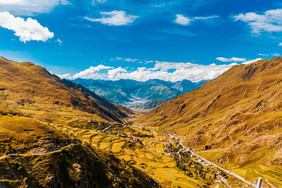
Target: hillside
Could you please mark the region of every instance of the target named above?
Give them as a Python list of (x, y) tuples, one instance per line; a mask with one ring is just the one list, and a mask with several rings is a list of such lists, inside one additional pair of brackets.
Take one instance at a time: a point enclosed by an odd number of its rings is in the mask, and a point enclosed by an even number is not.
[(179, 141), (141, 126), (133, 126), (132, 122), (135, 117), (122, 118), (127, 116), (131, 111), (104, 98), (97, 95), (80, 85), (67, 80), (62, 80), (55, 76), (48, 73), (44, 68), (28, 63), (18, 63), (2, 59), (1, 65), (0, 109), (0, 186), (9, 187), (161, 187), (202, 187), (228, 185), (233, 185), (247, 187), (244, 183), (214, 167), (203, 164), (189, 151), (183, 147)]
[(171, 100), (165, 103), (141, 117), (138, 123), (146, 123), (151, 126), (162, 132), (175, 132), (180, 135), (183, 135), (185, 145), (196, 149), (200, 154), (217, 163), (222, 165), (251, 180), (255, 180), (258, 176), (262, 176), (277, 185), (282, 183), (277, 180), (281, 177), (281, 165), (282, 157), (281, 152), (282, 144), (281, 140), (282, 136), (282, 57), (278, 57), (268, 60), (263, 60), (247, 65), (238, 65), (231, 68), (215, 79), (206, 83), (200, 88)]
[[(88, 140), (82, 143), (81, 135), (70, 134), (68, 126), (72, 126), (86, 134), (88, 131), (89, 127), (105, 128), (113, 124), (119, 126), (123, 119), (129, 115), (131, 111), (102, 97), (100, 97), (89, 90), (80, 85), (66, 80), (62, 80), (46, 71), (45, 69), (28, 62), (19, 63), (0, 58), (0, 187), (158, 187), (158, 183), (155, 181), (146, 173), (135, 167), (126, 161), (119, 159), (111, 153), (99, 149)], [(68, 129), (64, 132), (59, 129), (63, 127)], [(88, 125), (84, 127), (81, 122)]]
[(120, 160), (113, 155), (94, 148), (86, 144), (81, 144), (81, 141), (57, 130), (53, 127), (29, 117), (26, 117), (16, 111), (10, 110), (0, 110), (0, 178), (0, 186), (9, 187), (125, 187), (129, 185), (136, 187), (157, 187), (157, 183), (145, 173), (137, 169), (124, 161)]
[(19, 63), (0, 58), (0, 87), (2, 90), (2, 99), (6, 106), (18, 106), (31, 108), (35, 106), (50, 109), (48, 110), (60, 109), (63, 107), (75, 109), (91, 114), (95, 114), (108, 121), (116, 121), (121, 122), (121, 118), (128, 117), (126, 116), (132, 112), (104, 98), (97, 95), (78, 84), (70, 82), (71, 81), (61, 80), (47, 71), (43, 67), (37, 66), (29, 62)]

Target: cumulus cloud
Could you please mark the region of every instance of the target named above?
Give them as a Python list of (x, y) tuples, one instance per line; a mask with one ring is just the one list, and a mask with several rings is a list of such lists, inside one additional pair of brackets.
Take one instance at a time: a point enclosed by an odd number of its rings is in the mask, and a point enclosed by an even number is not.
[(0, 11), (8, 11), (18, 15), (31, 15), (34, 13), (48, 13), (52, 10), (53, 10), (55, 6), (62, 5), (69, 5), (70, 3), (66, 0), (35, 0), (37, 1), (31, 0), (0, 0)]
[(240, 21), (238, 20), (245, 22), (251, 27), (252, 31), (252, 33), (259, 34), (259, 33), (264, 31), (267, 32), (281, 32), (282, 30), (282, 9), (277, 9), (275, 10), (269, 10), (267, 11), (263, 14), (258, 14), (254, 12), (242, 13), (233, 17), (235, 20), (236, 21)]
[(278, 46), (282, 46), (282, 42), (278, 44)]
[(246, 61), (241, 64), (248, 64), (256, 62), (260, 60), (262, 60), (262, 58), (256, 58), (258, 59), (250, 60)]
[(198, 17), (194, 17), (192, 18), (186, 17), (180, 14), (177, 14), (176, 17), (175, 23), (182, 25), (189, 25), (192, 21), (199, 20), (205, 20), (212, 19), (220, 17), (216, 15), (208, 16)]
[(62, 79), (72, 79), (72, 77), (68, 72), (67, 74), (57, 75), (58, 76)]
[(219, 61), (224, 62), (242, 62), (246, 61), (246, 58), (230, 57), (232, 58), (219, 57), (215, 58)]
[(192, 20), (187, 17), (183, 16), (184, 15), (177, 14), (176, 17), (175, 23), (182, 25), (189, 25)]
[(115, 68), (102, 65), (95, 67), (91, 67), (85, 70), (78, 73), (71, 77), (73, 79), (79, 78), (94, 79), (114, 80), (125, 79), (131, 79), (141, 81), (146, 81), (150, 79), (158, 79), (175, 82), (185, 79), (190, 80), (196, 82), (203, 80), (208, 80), (213, 79), (218, 76), (231, 67), (238, 64), (237, 63), (233, 63), (226, 65), (215, 65), (217, 64), (203, 65), (195, 64), (188, 62), (170, 62), (150, 61), (154, 63), (153, 67), (149, 68), (145, 67), (139, 67), (134, 70), (122, 67)]
[(79, 78), (84, 78), (88, 79), (86, 78), (99, 79), (103, 79), (104, 75), (105, 74), (100, 72), (103, 70), (112, 69), (114, 69), (114, 67), (111, 67), (103, 65), (98, 65), (97, 67), (89, 66), (91, 67), (87, 69), (78, 73), (73, 76), (74, 79)]
[(118, 26), (127, 25), (134, 22), (137, 17), (138, 19), (138, 16), (131, 15), (127, 14), (126, 13), (125, 11), (121, 11), (113, 10), (115, 11), (107, 12), (101, 12), (102, 18), (96, 18), (84, 17), (85, 19), (90, 21), (93, 22), (99, 22), (106, 25), (111, 25)]
[(127, 70), (123, 68), (119, 67), (118, 68), (109, 70), (108, 73), (108, 77), (110, 80), (114, 80), (118, 77), (120, 77), (120, 74), (123, 72), (127, 72)]
[(27, 18), (26, 20), (20, 17), (16, 17), (8, 12), (0, 12), (0, 27), (2, 27), (15, 32), (15, 36), (18, 36), (20, 40), (24, 42), (33, 40), (38, 41), (46, 41), (49, 39), (54, 37), (54, 33), (50, 32), (48, 28), (43, 26), (39, 24), (37, 20), (31, 18)]

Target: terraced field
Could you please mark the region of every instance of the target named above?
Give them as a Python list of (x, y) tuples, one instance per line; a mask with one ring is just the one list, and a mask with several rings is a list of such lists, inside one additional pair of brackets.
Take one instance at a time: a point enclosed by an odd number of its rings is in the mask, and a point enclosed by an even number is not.
[[(94, 146), (102, 150), (112, 152), (119, 158), (129, 162), (136, 167), (146, 172), (163, 186), (166, 187), (190, 187), (203, 186), (206, 184), (200, 180), (187, 176), (184, 172), (177, 168), (175, 161), (171, 158), (165, 155), (164, 150), (164, 146), (168, 141), (163, 137), (156, 135), (152, 138), (131, 136), (139, 132), (145, 135), (149, 133), (138, 128), (128, 127), (124, 127), (120, 125), (111, 128), (104, 132), (99, 131), (96, 129), (83, 129), (64, 126), (58, 127), (61, 131), (66, 132), (80, 139), (84, 142), (90, 143)], [(128, 137), (124, 137), (125, 134)]]

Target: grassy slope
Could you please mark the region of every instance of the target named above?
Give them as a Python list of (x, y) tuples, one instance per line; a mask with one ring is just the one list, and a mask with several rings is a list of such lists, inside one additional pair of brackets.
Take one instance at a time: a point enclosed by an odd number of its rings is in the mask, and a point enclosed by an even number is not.
[(124, 187), (126, 183), (130, 187), (156, 187), (157, 183), (145, 173), (118, 159), (114, 156), (86, 145), (82, 145), (80, 140), (72, 138), (68, 133), (64, 133), (58, 130), (56, 126), (62, 126), (76, 124), (77, 121), (89, 122), (99, 125), (104, 123), (109, 124), (109, 121), (119, 121), (129, 113), (128, 109), (122, 107), (96, 95), (79, 85), (66, 85), (58, 78), (50, 74), (42, 67), (36, 66), (31, 63), (19, 63), (13, 62), (0, 58), (0, 88), (5, 88), (5, 92), (0, 90), (0, 186), (4, 185), (8, 187), (24, 187), (27, 185), (31, 187), (53, 187), (57, 186), (66, 187)]
[[(253, 181), (258, 176), (263, 176), (275, 184), (280, 184), (279, 179), (279, 175), (281, 178), (281, 149), (282, 95), (282, 58), (277, 58), (269, 60), (263, 60), (252, 64), (235, 66), (230, 69), (217, 78), (207, 83), (202, 87), (191, 92), (178, 97), (165, 103), (156, 109), (149, 112), (140, 118), (140, 122), (159, 127), (159, 131), (176, 132), (185, 136), (185, 144), (194, 148), (201, 150), (207, 145), (211, 145), (214, 151), (204, 152), (201, 153), (218, 163), (227, 165), (231, 168), (237, 169), (238, 173)], [(213, 152), (212, 156), (208, 153)], [(243, 172), (241, 169), (247, 169)]]
[[(85, 126), (85, 122), (77, 122), (77, 124), (82, 124), (82, 127), (89, 127), (85, 129), (82, 129), (78, 126), (73, 127), (71, 123), (69, 126), (61, 126), (60, 128), (62, 132), (66, 132), (72, 135), (77, 138), (81, 138), (81, 141), (86, 142), (100, 149), (108, 151), (112, 153), (120, 159), (123, 160), (137, 168), (147, 173), (158, 182), (159, 182), (162, 187), (200, 187), (208, 186), (207, 182), (212, 182), (214, 183), (212, 179), (206, 179), (204, 180), (199, 177), (192, 177), (185, 175), (185, 172), (177, 168), (174, 160), (164, 154), (164, 146), (163, 142), (168, 142), (165, 138), (161, 136), (156, 136), (148, 140), (145, 138), (139, 137), (141, 142), (149, 147), (148, 149), (139, 143), (135, 143), (128, 140), (128, 139), (117, 136), (114, 134), (112, 135), (98, 132), (97, 129), (100, 130), (104, 128), (98, 126), (94, 126), (87, 122), (88, 126)], [(129, 135), (135, 135), (138, 133), (147, 134), (149, 133), (140, 129), (120, 126), (117, 125), (107, 130), (115, 133), (118, 132)], [(196, 171), (192, 168), (192, 172)]]
[(66, 187), (97, 187), (123, 187), (126, 185), (130, 187), (157, 187), (157, 183), (145, 173), (135, 168), (129, 164), (116, 158), (114, 155), (98, 150), (87, 145), (82, 145), (80, 141), (69, 136), (68, 133), (64, 133), (53, 127), (29, 117), (26, 117), (16, 111), (7, 110), (0, 110), (0, 145), (0, 186), (4, 185), (8, 187), (19, 187), (23, 186), (38, 187), (55, 187), (59, 186)]
[(77, 84), (65, 80), (61, 80), (57, 77), (52, 75), (43, 68), (28, 62), (18, 63), (6, 60), (4, 58), (0, 58), (0, 88), (6, 89), (1, 95), (0, 102), (10, 106), (16, 106), (17, 109), (20, 106), (33, 106), (36, 108), (45, 108), (45, 110), (53, 111), (57, 109), (59, 110), (63, 107), (79, 110), (93, 114), (96, 114), (104, 119), (112, 121), (119, 121), (130, 113), (130, 111), (97, 95)]

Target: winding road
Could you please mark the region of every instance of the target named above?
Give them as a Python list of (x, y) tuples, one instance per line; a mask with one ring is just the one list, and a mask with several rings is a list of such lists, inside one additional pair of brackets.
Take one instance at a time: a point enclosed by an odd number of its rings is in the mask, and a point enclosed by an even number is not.
[[(195, 155), (202, 160), (210, 164), (219, 169), (232, 176), (233, 176), (238, 179), (249, 185), (253, 187), (256, 187), (256, 185), (246, 180), (242, 177), (221, 167), (214, 163), (199, 155), (194, 152), (189, 150), (190, 152)], [(188, 150), (184, 145), (183, 146), (182, 139), (179, 139), (179, 143), (187, 152)], [(178, 138), (176, 137), (170, 136), (173, 138)]]

